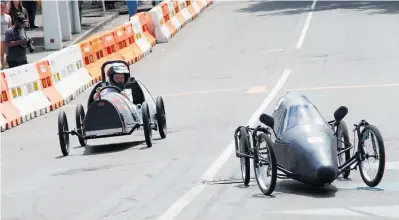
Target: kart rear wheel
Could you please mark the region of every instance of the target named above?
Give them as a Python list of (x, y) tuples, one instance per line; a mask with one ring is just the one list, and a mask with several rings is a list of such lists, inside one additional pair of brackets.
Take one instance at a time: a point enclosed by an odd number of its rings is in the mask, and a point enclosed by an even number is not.
[[(85, 116), (84, 108), (83, 105), (79, 104), (76, 108), (76, 128), (78, 129), (78, 133), (81, 135), (84, 135), (83, 127), (83, 123)], [(78, 139), (81, 146), (83, 147), (87, 145), (87, 140), (78, 136)]]
[(143, 126), (145, 138), (146, 143), (149, 148), (152, 147), (152, 134), (151, 121), (149, 108), (147, 102), (143, 102), (142, 106), (142, 110)]
[[(274, 150), (273, 148), (273, 144), (269, 136), (264, 133), (260, 133), (258, 136), (258, 140), (254, 150), (254, 157), (253, 162), (255, 175), (258, 187), (264, 195), (271, 195), (275, 188), (277, 180), (277, 163)], [(265, 183), (265, 178), (270, 176), (270, 184)], [(265, 166), (267, 166), (266, 174), (260, 169)], [(261, 144), (265, 144), (265, 147), (261, 147), (260, 148)], [(267, 158), (262, 156), (267, 154)], [(268, 151), (266, 153), (263, 151)]]
[[(337, 128), (338, 129), (337, 140), (338, 138), (337, 148), (337, 153), (339, 153), (344, 150), (350, 147), (350, 142), (349, 135), (346, 123), (343, 121), (342, 120)], [(348, 150), (338, 156), (338, 166), (340, 166), (350, 159), (351, 158), (351, 154), (350, 150)], [(350, 174), (350, 170), (347, 171), (342, 173), (342, 176), (346, 179), (348, 178)]]
[[(249, 155), (250, 153), (250, 144), (249, 139), (250, 137), (246, 129), (247, 128), (241, 127), (238, 136), (238, 142), (239, 152), (243, 154)], [(250, 181), (250, 157), (240, 156), (241, 173), (243, 182), (245, 186), (249, 186), (248, 185)]]
[[(385, 152), (383, 139), (379, 131), (375, 126), (371, 125), (367, 125), (362, 131), (360, 136), (359, 141), (364, 143), (359, 147), (361, 147), (360, 152), (362, 161), (360, 162), (359, 169), (362, 178), (366, 185), (370, 187), (374, 187), (378, 185), (382, 179), (384, 174), (385, 166)], [(365, 163), (369, 161), (372, 157), (374, 160), (378, 160), (376, 165), (378, 166), (375, 177), (371, 179), (369, 174), (365, 169)], [(365, 145), (368, 138), (371, 143)], [(371, 154), (367, 151), (371, 150)]]
[(167, 130), (167, 126), (166, 115), (163, 98), (160, 96), (159, 95), (156, 99), (156, 112), (158, 128), (159, 133), (162, 139), (166, 138)]
[(69, 133), (64, 133), (69, 131), (67, 118), (65, 113), (64, 111), (60, 111), (58, 117), (58, 132), (60, 145), (62, 153), (64, 156), (68, 156), (69, 154), (70, 141), (69, 138)]

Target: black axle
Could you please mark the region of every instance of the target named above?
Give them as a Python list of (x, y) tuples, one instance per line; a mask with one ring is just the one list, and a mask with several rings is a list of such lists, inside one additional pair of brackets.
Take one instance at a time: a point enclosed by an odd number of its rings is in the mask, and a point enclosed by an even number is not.
[[(76, 129), (69, 131), (63, 132), (63, 134), (73, 135), (77, 136), (82, 139), (86, 140), (91, 139), (95, 139), (111, 137), (122, 136), (131, 135), (133, 132), (141, 127), (143, 127), (143, 124), (136, 124), (136, 125), (132, 127), (132, 129), (128, 132), (117, 132), (112, 134), (100, 135), (93, 135), (85, 136), (87, 135), (82, 135), (78, 132), (80, 132), (84, 129)], [(152, 129), (157, 131), (158, 129), (158, 127), (156, 123), (151, 123), (151, 127)], [(58, 135), (60, 134), (58, 133), (57, 133)]]

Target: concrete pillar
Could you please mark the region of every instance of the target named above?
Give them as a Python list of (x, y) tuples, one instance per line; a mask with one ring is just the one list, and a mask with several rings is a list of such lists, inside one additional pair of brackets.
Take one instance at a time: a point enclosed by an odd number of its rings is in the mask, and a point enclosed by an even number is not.
[(64, 1), (58, 1), (59, 17), (63, 19), (60, 19), (61, 30), (62, 38), (63, 41), (68, 41), (72, 39), (70, 18), (69, 7), (69, 3), (70, 2), (62, 0)]
[(42, 13), (44, 32), (44, 39), (45, 49), (51, 49), (58, 50), (62, 48), (62, 42), (61, 29), (59, 13), (58, 6), (58, 2), (60, 1), (52, 1), (44, 0), (46, 1), (41, 1), (42, 7)]
[(103, 12), (103, 16), (105, 16), (106, 10), (105, 4), (105, 0), (102, 0), (102, 6)]
[(77, 34), (81, 32), (81, 25), (80, 21), (79, 10), (78, 1), (76, 0), (71, 0), (70, 3), (71, 9), (70, 7), (71, 17), (71, 22), (72, 34)]

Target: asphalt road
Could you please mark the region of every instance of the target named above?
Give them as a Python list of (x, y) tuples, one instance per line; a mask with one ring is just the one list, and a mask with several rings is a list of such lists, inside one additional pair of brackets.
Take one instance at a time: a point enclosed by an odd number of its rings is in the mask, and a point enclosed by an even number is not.
[[(146, 84), (154, 95), (162, 95), (165, 101), (169, 132), (166, 140), (156, 140), (152, 148), (147, 150), (141, 130), (127, 137), (92, 140), (87, 148), (79, 147), (77, 139), (73, 137), (71, 155), (63, 159), (56, 136), (58, 110), (2, 133), (2, 173), (1, 178), (2, 219), (119, 219), (219, 219), (263, 219), (267, 217), (305, 219), (319, 219), (323, 217), (338, 219), (350, 219), (398, 217), (399, 199), (399, 137), (397, 128), (399, 107), (395, 94), (399, 94), (399, 53), (399, 8), (398, 3), (304, 2), (218, 2), (205, 11), (198, 19), (188, 25), (167, 44), (158, 45), (152, 54), (132, 67), (132, 75)], [(375, 189), (366, 188), (357, 171), (353, 171), (349, 181), (338, 180), (326, 189), (317, 189), (289, 180), (280, 180), (272, 197), (263, 197), (253, 178), (248, 188), (242, 187), (239, 162), (230, 152), (235, 127), (254, 121), (260, 112), (271, 113), (278, 97), (293, 89), (307, 95), (327, 119), (332, 119), (334, 110), (342, 104), (350, 108), (346, 120), (349, 126), (364, 118), (379, 128), (385, 140), (387, 167), (382, 183)], [(74, 119), (75, 105), (79, 103), (86, 105), (88, 91), (61, 109), (67, 112), (70, 127), (75, 127)]]

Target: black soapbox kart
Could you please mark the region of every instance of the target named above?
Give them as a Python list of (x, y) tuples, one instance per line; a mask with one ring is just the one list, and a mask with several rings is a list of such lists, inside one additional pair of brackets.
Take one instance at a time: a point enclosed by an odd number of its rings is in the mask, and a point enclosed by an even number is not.
[[(106, 80), (105, 67), (110, 64), (115, 63), (122, 63), (130, 70), (128, 63), (118, 60), (105, 62), (101, 67), (102, 81), (95, 85), (90, 94), (87, 106), (87, 112), (85, 113), (83, 105), (79, 104), (76, 108), (76, 129), (69, 131), (67, 118), (65, 112), (61, 110), (58, 116), (58, 133), (62, 154), (65, 156), (69, 155), (70, 142), (69, 138), (69, 134), (77, 136), (81, 146), (87, 146), (87, 139), (93, 139), (117, 136), (130, 135), (137, 129), (143, 127), (145, 137), (145, 141), (148, 147), (152, 147), (152, 130), (157, 130), (162, 139), (166, 138), (167, 130), (166, 114), (163, 100), (161, 96), (154, 98), (143, 84), (131, 76), (123, 91), (131, 91), (132, 101), (128, 98), (120, 93), (121, 89), (112, 85)], [(101, 92), (105, 89), (111, 89), (116, 91), (106, 93), (100, 96), (98, 100), (93, 100), (93, 95), (97, 92)]]

